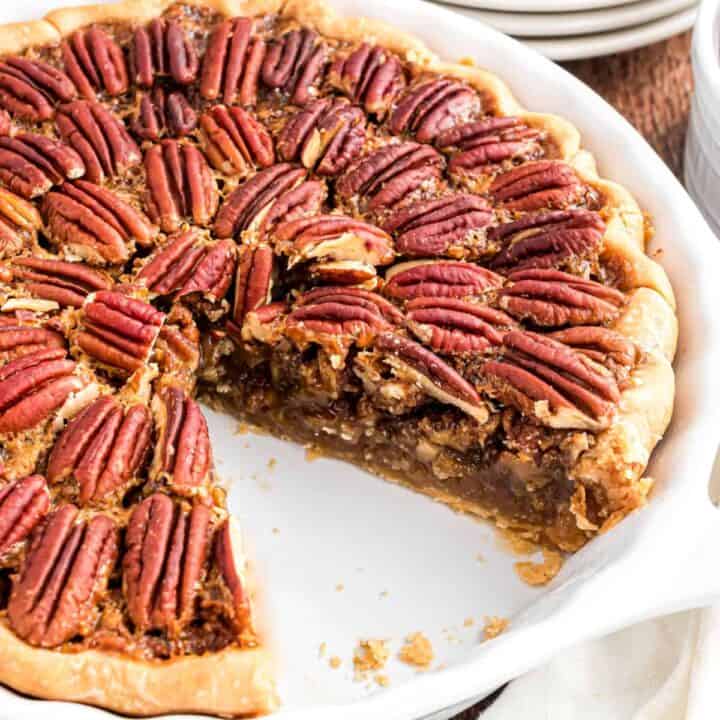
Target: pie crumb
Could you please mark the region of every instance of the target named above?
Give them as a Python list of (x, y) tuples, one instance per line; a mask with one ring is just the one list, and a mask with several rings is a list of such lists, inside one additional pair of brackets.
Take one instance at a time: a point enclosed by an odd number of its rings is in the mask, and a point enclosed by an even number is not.
[(498, 616), (485, 616), (484, 620), (483, 635), (483, 640), (489, 640), (495, 638), (506, 630), (509, 625), (509, 619)]
[(277, 464), (277, 459), (275, 458), (270, 458), (268, 461), (267, 466), (269, 470), (272, 470)]
[(416, 632), (409, 635), (406, 639), (405, 645), (401, 649), (398, 655), (399, 659), (403, 662), (424, 669), (428, 668), (434, 659), (434, 651), (430, 641), (422, 632)]
[(336, 585), (335, 590), (338, 592), (342, 592), (344, 589), (344, 584), (340, 583)]
[(322, 642), (319, 647), (318, 653), (320, 658), (321, 658), (325, 657), (327, 650), (327, 644), (326, 642)]
[(382, 687), (386, 687), (390, 685), (390, 680), (388, 676), (384, 674), (377, 674), (375, 677), (375, 681), (378, 685)]
[(341, 666), (342, 662), (341, 658), (337, 656), (332, 656), (329, 660), (328, 662), (329, 666), (333, 669), (337, 669)]
[(250, 433), (250, 427), (248, 423), (242, 421), (238, 422), (235, 428), (235, 435), (244, 435)]
[(472, 627), (475, 623), (474, 619), (471, 617), (465, 618), (464, 623), (463, 622), (464, 627)]
[(563, 564), (563, 557), (559, 552), (547, 549), (543, 549), (543, 560), (537, 564), (530, 561), (516, 562), (514, 567), (520, 578), (529, 585), (534, 586), (541, 586), (546, 584), (552, 580), (560, 570)]
[(361, 640), (354, 653), (353, 662), (356, 673), (356, 675), (361, 675), (370, 671), (383, 669), (390, 655), (389, 641), (381, 639), (369, 639), (367, 640)]
[(307, 462), (311, 462), (323, 457), (323, 454), (319, 448), (315, 446), (308, 446), (305, 451), (305, 458)]

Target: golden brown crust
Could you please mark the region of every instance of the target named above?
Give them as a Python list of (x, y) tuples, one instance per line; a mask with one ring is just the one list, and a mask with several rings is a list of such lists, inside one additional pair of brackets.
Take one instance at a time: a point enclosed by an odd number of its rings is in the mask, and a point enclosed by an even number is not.
[(76, 701), (99, 706), (130, 715), (152, 715), (173, 712), (199, 712), (226, 715), (252, 716), (272, 711), (278, 705), (273, 683), (274, 669), (270, 652), (265, 649), (227, 649), (217, 653), (153, 663), (136, 660), (113, 653), (91, 650), (75, 653), (63, 653), (31, 647), (18, 638), (4, 623), (0, 623), (0, 664), (2, 681), (19, 691), (35, 697)]
[(56, 27), (46, 19), (22, 23), (15, 23), (0, 25), (0, 52), (4, 54), (19, 53), (32, 46), (55, 42), (59, 41), (61, 36)]

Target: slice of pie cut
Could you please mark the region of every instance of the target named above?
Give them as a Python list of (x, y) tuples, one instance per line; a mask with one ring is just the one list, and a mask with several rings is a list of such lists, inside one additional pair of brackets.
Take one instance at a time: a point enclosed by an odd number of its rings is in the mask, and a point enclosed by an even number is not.
[(664, 271), (644, 253), (651, 228), (633, 198), (621, 186), (600, 178), (573, 125), (556, 116), (525, 111), (496, 76), (475, 67), (442, 62), (414, 38), (378, 22), (340, 17), (324, 2), (257, 0), (133, 1), (59, 10), (32, 24), (0, 27), (0, 681), (31, 696), (85, 702), (134, 716), (186, 711), (251, 717), (276, 708), (273, 655), (258, 620), (253, 574), (215, 469), (210, 437), (199, 400), (272, 433), (357, 465), (554, 549), (572, 552), (646, 502), (652, 484), (643, 472), (669, 421), (674, 397), (672, 361), (677, 333), (673, 293)]

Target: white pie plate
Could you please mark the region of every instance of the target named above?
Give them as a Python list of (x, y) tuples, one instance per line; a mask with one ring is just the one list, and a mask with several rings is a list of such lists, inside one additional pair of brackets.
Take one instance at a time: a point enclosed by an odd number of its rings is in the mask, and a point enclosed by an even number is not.
[(680, 11), (697, 5), (697, 0), (644, 0), (627, 5), (576, 12), (538, 13), (523, 13), (508, 11), (483, 10), (452, 5), (453, 9), (468, 17), (482, 21), (503, 32), (524, 38), (545, 38), (553, 36), (561, 38), (623, 30), (665, 18)]
[[(674, 422), (649, 467), (657, 485), (649, 505), (572, 557), (549, 587), (533, 590), (519, 581), (511, 568), (516, 559), (496, 541), (492, 528), (342, 464), (322, 459), (308, 464), (301, 449), (268, 438), (236, 434), (233, 419), (209, 414), (220, 474), (233, 482), (229, 503), (244, 524), (262, 584), (279, 659), (284, 720), (408, 720), (444, 718), (572, 644), (660, 614), (704, 604), (720, 594), (720, 579), (714, 556), (720, 543), (720, 522), (708, 498), (708, 482), (720, 434), (720, 325), (716, 314), (720, 303), (720, 247), (680, 184), (640, 136), (598, 96), (566, 72), (512, 39), (436, 6), (412, 1), (364, 0), (363, 11), (424, 38), (433, 49), (449, 60), (469, 56), (503, 76), (526, 107), (564, 114), (580, 128), (588, 148), (596, 154), (602, 174), (625, 183), (654, 218), (658, 230), (652, 247), (668, 270), (678, 296), (682, 332), (676, 365), (678, 393)], [(408, 632), (423, 631), (432, 639), (438, 657), (431, 672), (416, 673), (393, 659), (386, 670), (391, 682), (387, 688), (353, 682), (350, 657), (359, 638), (388, 638), (395, 652)], [(0, 688), (0, 717), (27, 720), (91, 720), (111, 715), (90, 707), (30, 700)], [(490, 643), (478, 643), (484, 614), (511, 618), (510, 630)], [(339, 12), (357, 13), (356, 0), (334, 0)], [(329, 669), (327, 659), (331, 654), (343, 658), (341, 669)], [(15, 12), (32, 17), (32, 1)], [(327, 657), (318, 658), (319, 643), (327, 643)], [(465, 618), (475, 618), (473, 627), (464, 627)]]
[(546, 13), (578, 11), (621, 6), (631, 4), (635, 0), (442, 0), (447, 3), (464, 7), (471, 7), (504, 11)]

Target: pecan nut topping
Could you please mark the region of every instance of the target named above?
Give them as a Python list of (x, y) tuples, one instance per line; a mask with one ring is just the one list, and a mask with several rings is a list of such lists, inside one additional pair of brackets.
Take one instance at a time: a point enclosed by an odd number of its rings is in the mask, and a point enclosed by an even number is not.
[(118, 44), (101, 27), (93, 26), (84, 31), (80, 30), (76, 31), (62, 45), (62, 53), (65, 69), (82, 96), (89, 100), (95, 100), (97, 93), (103, 91), (113, 98), (128, 91), (128, 75), (124, 55)]
[(129, 259), (135, 243), (147, 248), (153, 242), (154, 230), (147, 218), (111, 191), (87, 181), (77, 181), (73, 183), (66, 183), (57, 191), (47, 193), (43, 205), (51, 242), (56, 243), (68, 258), (80, 258), (90, 263), (99, 265), (124, 263)]
[(0, 137), (0, 178), (10, 190), (26, 198), (35, 198), (48, 192), (53, 186), (61, 184), (67, 179), (77, 179), (85, 174), (85, 165), (82, 158), (72, 147), (43, 135), (31, 133), (21, 133), (11, 137)]
[(593, 197), (594, 192), (582, 182), (572, 167), (560, 161), (542, 160), (523, 164), (497, 176), (489, 188), (490, 195), (506, 209), (512, 211), (531, 211), (543, 209), (565, 209)]
[(136, 404), (125, 410), (118, 401), (109, 396), (103, 396), (82, 410), (65, 428), (54, 445), (48, 461), (47, 476), (49, 483), (56, 484), (72, 478), (78, 484), (80, 504), (102, 500), (115, 492), (127, 489), (135, 477), (147, 454), (150, 445), (152, 424), (149, 410), (143, 404)]
[(4, 363), (16, 358), (45, 350), (65, 349), (66, 345), (63, 335), (49, 328), (22, 324), (18, 321), (13, 321), (6, 323), (0, 323), (0, 360)]
[(114, 521), (103, 515), (97, 515), (86, 522), (78, 521), (78, 509), (72, 505), (63, 505), (51, 515), (45, 525), (34, 534), (28, 553), (19, 576), (13, 586), (7, 609), (9, 621), (15, 632), (29, 644), (44, 647), (55, 647), (69, 641), (76, 636), (87, 636), (94, 629), (99, 615), (98, 602), (106, 591), (108, 579), (118, 555), (118, 533)]
[(177, 381), (185, 387), (190, 390), (194, 387), (200, 356), (200, 335), (192, 314), (188, 308), (179, 304), (174, 304), (169, 312), (165, 323), (161, 329), (154, 350), (154, 358), (158, 365), (161, 372), (167, 377)]
[(473, 119), (481, 110), (481, 101), (479, 95), (470, 87), (458, 81), (444, 78), (422, 81), (408, 88), (398, 99), (389, 119), (389, 128), (393, 134), (412, 134), (418, 142), (426, 143), (432, 142), (442, 133)]
[(457, 194), (435, 200), (415, 202), (403, 207), (389, 215), (382, 225), (385, 230), (396, 234), (396, 249), (400, 254), (417, 256), (450, 255), (456, 258), (482, 255), (486, 250), (485, 228), (491, 222), (493, 215), (491, 206), (483, 199), (477, 196), (466, 194)]
[(499, 300), (500, 306), (518, 320), (528, 320), (537, 326), (554, 327), (569, 325), (604, 324), (614, 321), (626, 299), (621, 292), (609, 286), (559, 271), (547, 269), (530, 269), (512, 273), (508, 278), (511, 284), (501, 290)]
[(106, 274), (82, 264), (38, 257), (18, 257), (13, 260), (13, 278), (15, 282), (20, 282), (25, 290), (32, 296), (57, 303), (61, 307), (81, 307), (89, 293), (101, 290), (109, 290), (112, 286), (112, 281)]
[(225, 240), (209, 244), (202, 243), (197, 232), (190, 230), (169, 239), (168, 243), (155, 252), (137, 275), (137, 281), (141, 283), (153, 293), (161, 296), (172, 295), (175, 300), (191, 296), (199, 295), (212, 301), (217, 301), (224, 298), (231, 284), (235, 267), (236, 248), (234, 242)]
[(156, 493), (139, 504), (130, 516), (126, 540), (127, 549), (123, 561), (123, 586), (130, 618), (140, 631), (161, 630), (176, 638), (195, 615), (195, 600), (204, 575), (211, 529), (211, 511), (203, 505), (195, 505), (187, 512), (165, 495)]
[(197, 125), (197, 114), (182, 91), (174, 91), (168, 92), (161, 86), (157, 86), (143, 94), (140, 103), (137, 114), (132, 123), (131, 128), (134, 133), (143, 140), (156, 141), (166, 136), (177, 138), (184, 137), (193, 131)]
[(635, 365), (639, 358), (640, 352), (637, 346), (630, 340), (618, 332), (602, 326), (575, 326), (549, 333), (548, 337), (571, 347), (585, 355), (594, 361), (603, 365), (615, 368), (629, 368)]
[(418, 385), (430, 397), (442, 403), (454, 405), (481, 423), (487, 421), (488, 411), (474, 387), (436, 354), (408, 338), (393, 332), (379, 334), (374, 343), (374, 348), (384, 354), (388, 363), (398, 375), (405, 376)]
[(298, 263), (316, 260), (349, 261), (360, 261), (372, 265), (385, 265), (391, 263), (395, 256), (392, 239), (387, 233), (371, 224), (340, 215), (323, 214), (294, 220), (279, 224), (273, 234), (277, 249), (289, 256), (288, 268)]
[(405, 86), (405, 79), (400, 61), (397, 57), (384, 48), (363, 43), (348, 55), (338, 55), (331, 65), (328, 75), (329, 85), (347, 95), (353, 102), (362, 106), (367, 113), (374, 115), (382, 120), (390, 108), (395, 97)]
[(483, 267), (462, 261), (427, 260), (403, 263), (393, 266), (385, 275), (384, 293), (390, 297), (402, 300), (408, 300), (420, 297), (438, 297), (465, 298), (482, 295), (485, 291), (500, 288), (504, 282), (503, 277)]
[(535, 213), (528, 213), (518, 220), (498, 225), (489, 230), (488, 237), (502, 247), (490, 265), (495, 268), (511, 268), (515, 271), (532, 268), (558, 268), (570, 264), (576, 265), (596, 259), (605, 230), (605, 224), (596, 212), (577, 209)]
[(0, 188), (0, 259), (5, 255), (13, 255), (18, 252), (26, 245), (35, 240), (37, 230), (42, 227), (42, 219), (39, 212), (32, 203), (4, 188)]
[(232, 320), (238, 328), (242, 326), (247, 314), (270, 302), (271, 297), (274, 260), (273, 250), (267, 245), (251, 246), (247, 245), (240, 247), (235, 286), (235, 296), (232, 311)]
[(481, 175), (515, 163), (538, 159), (544, 153), (540, 142), (543, 136), (538, 130), (529, 127), (518, 118), (512, 117), (492, 117), (478, 120), (453, 127), (439, 134), (435, 139), (435, 144), (440, 150), (453, 152), (447, 167), (451, 174)]
[(228, 606), (232, 609), (234, 625), (238, 628), (247, 627), (250, 609), (250, 600), (245, 588), (244, 572), (245, 568), (245, 561), (240, 534), (230, 517), (216, 530), (213, 548), (213, 560), (222, 580)]
[(212, 455), (207, 424), (198, 404), (179, 387), (168, 386), (155, 396), (152, 403), (157, 436), (157, 441), (151, 471), (151, 478), (168, 482), (176, 493), (192, 495), (205, 489), (210, 481), (213, 467)]
[[(313, 183), (304, 183), (306, 172), (303, 168), (299, 168), (286, 163), (280, 163), (257, 173), (227, 196), (218, 213), (214, 226), (214, 232), (217, 237), (224, 238), (234, 237), (248, 230), (258, 230), (262, 235), (270, 220), (277, 221), (286, 217), (292, 207), (287, 201), (293, 191), (303, 187), (311, 190), (311, 206), (318, 204), (312, 199), (318, 186)], [(282, 208), (281, 212), (273, 212), (276, 205)], [(300, 204), (304, 204), (308, 198), (300, 197)]]
[(59, 106), (56, 119), (58, 130), (61, 136), (82, 157), (86, 170), (86, 178), (95, 183), (102, 183), (108, 178), (124, 175), (128, 169), (140, 163), (142, 158), (139, 148), (119, 119), (100, 103), (81, 100)]
[(237, 17), (219, 23), (211, 33), (204, 57), (200, 81), (200, 94), (204, 99), (213, 100), (220, 98), (225, 104), (237, 103), (244, 106), (256, 104), (260, 74), (266, 50), (265, 42), (260, 37), (252, 36), (253, 22), (251, 18)]
[(378, 286), (378, 280), (376, 266), (359, 260), (344, 260), (342, 261), (321, 261), (314, 263), (307, 268), (310, 280), (316, 284), (352, 286), (356, 286), (371, 290)]
[(360, 155), (365, 141), (366, 125), (365, 115), (359, 107), (351, 105), (346, 100), (323, 98), (310, 103), (290, 118), (284, 126), (278, 138), (278, 153), (281, 159), (288, 162), (300, 162), (308, 169), (314, 169), (319, 176), (335, 176), (345, 171), (352, 161)]
[(55, 105), (59, 102), (68, 102), (76, 97), (77, 91), (72, 81), (61, 71), (45, 62), (16, 56), (11, 56), (4, 59), (0, 64), (0, 106), (9, 112), (12, 117), (38, 122), (50, 119), (55, 116)]
[(265, 54), (261, 70), (261, 76), (265, 85), (290, 96), (290, 102), (297, 105), (303, 105), (313, 98), (315, 91), (314, 85), (319, 81), (326, 62), (326, 47), (315, 32), (305, 29), (291, 31), (270, 43)]
[(164, 140), (160, 143), (148, 149), (145, 154), (145, 165), (148, 187), (145, 197), (149, 217), (166, 233), (177, 232), (184, 220), (191, 219), (194, 224), (204, 226), (209, 224), (216, 212), (218, 203), (218, 191), (210, 169), (203, 155), (193, 144), (181, 144), (175, 140)]
[(50, 348), (26, 354), (11, 361), (0, 368), (0, 433), (15, 433), (33, 428), (51, 417), (68, 399), (73, 393), (77, 393), (86, 385), (86, 381), (76, 373), (76, 363), (66, 358), (65, 348)]
[(486, 362), (484, 372), (491, 382), (492, 387), (503, 400), (513, 405), (525, 414), (536, 418), (543, 424), (556, 428), (597, 430), (609, 426), (620, 397), (618, 386), (611, 372), (570, 347), (549, 337), (526, 331), (513, 331), (505, 335), (503, 352), (499, 359)]
[(394, 205), (418, 189), (425, 183), (441, 176), (444, 163), (442, 156), (431, 147), (412, 142), (404, 142), (384, 146), (355, 162), (336, 182), (336, 191), (341, 198), (347, 200), (357, 194), (367, 201), (367, 206), (370, 211)]
[(32, 475), (0, 488), (0, 562), (4, 559), (15, 547), (27, 537), (44, 517), (50, 507), (50, 499), (45, 478), (40, 475)]
[(486, 305), (455, 298), (446, 298), (418, 297), (408, 303), (406, 307), (408, 327), (419, 340), (441, 354), (481, 353), (495, 346), (501, 345), (505, 333), (517, 325), (509, 315)]
[(229, 107), (217, 105), (200, 117), (201, 137), (203, 150), (214, 168), (227, 176), (246, 175), (253, 167), (266, 168), (274, 164), (275, 156), (272, 138), (266, 128), (249, 112), (238, 106)]
[(180, 85), (187, 85), (193, 82), (197, 76), (199, 64), (197, 49), (178, 21), (155, 18), (146, 26), (137, 28), (134, 35), (130, 53), (131, 75), (137, 85), (143, 88), (151, 88), (156, 77), (169, 77)]
[(150, 355), (159, 331), (164, 322), (165, 314), (157, 310), (147, 303), (116, 291), (99, 291), (88, 296), (83, 306), (80, 329), (74, 334), (74, 343), (79, 349), (111, 370), (122, 374), (131, 373), (143, 367)]
[(314, 341), (324, 338), (351, 338), (356, 345), (363, 347), (369, 345), (378, 333), (392, 330), (394, 325), (400, 325), (403, 320), (402, 314), (389, 302), (375, 293), (357, 288), (340, 287), (317, 288), (298, 297), (297, 307), (287, 316), (286, 327), (289, 336), (301, 342)]

